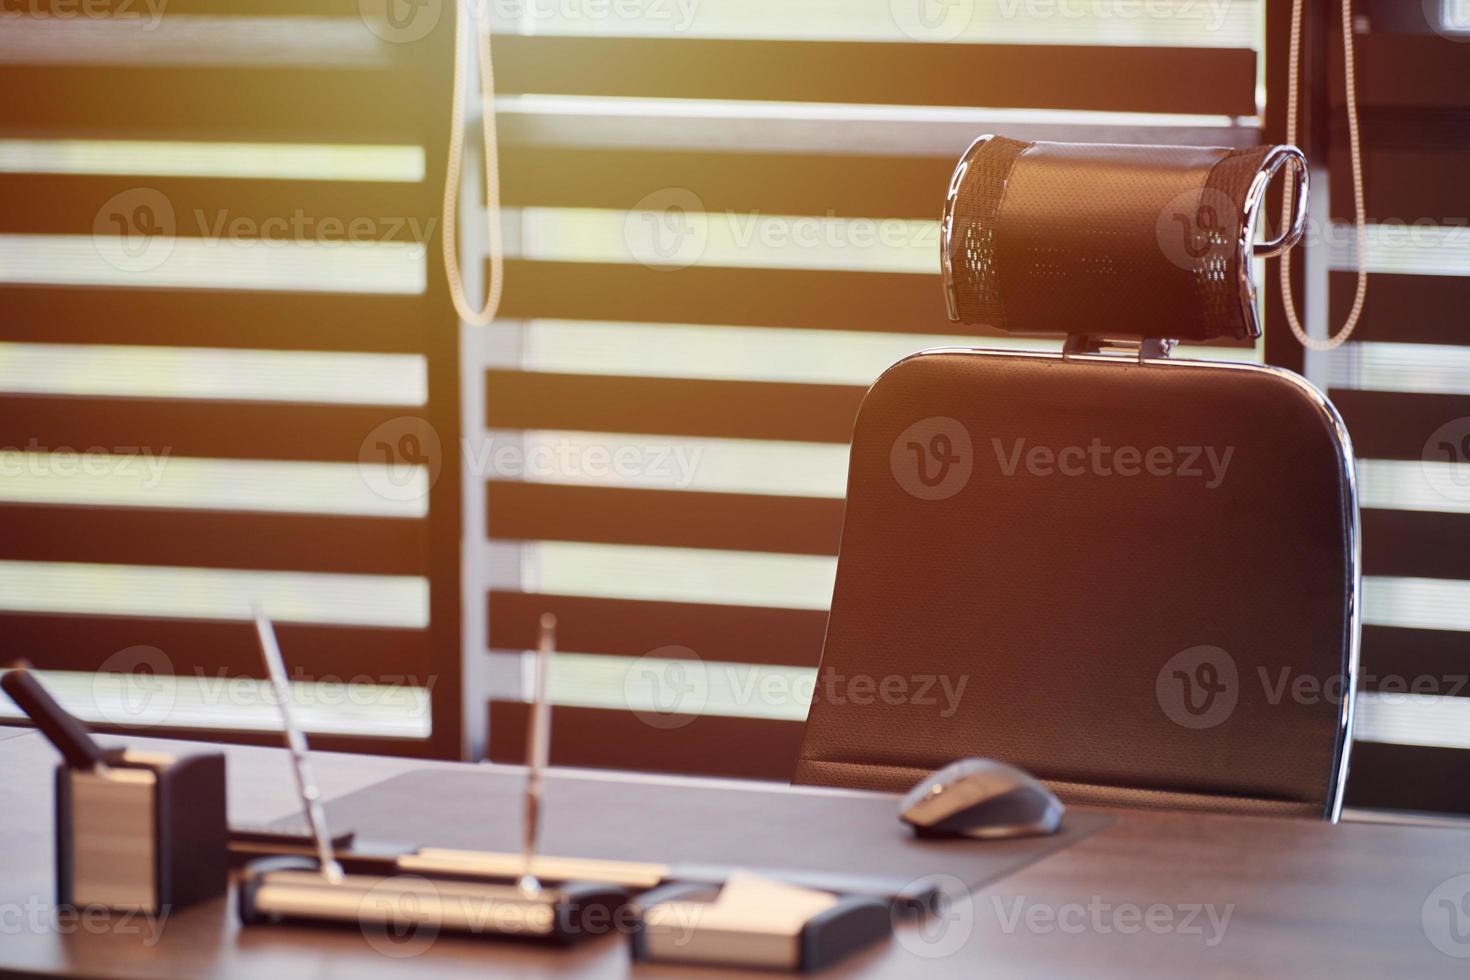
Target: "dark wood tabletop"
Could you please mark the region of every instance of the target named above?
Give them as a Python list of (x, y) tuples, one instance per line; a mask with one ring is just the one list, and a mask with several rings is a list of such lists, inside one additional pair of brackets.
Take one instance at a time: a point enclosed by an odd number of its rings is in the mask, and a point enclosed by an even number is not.
[[(1282, 819), (1115, 810), (1108, 826), (974, 893), (922, 925), (901, 925), (891, 940), (849, 959), (823, 975), (863, 977), (1334, 977), (1464, 977), (1470, 974), (1470, 829), (1369, 823), (1337, 824)], [(717, 976), (720, 971), (630, 964), (626, 939), (611, 934), (567, 951), (450, 935), (384, 952), (355, 930), (285, 927), (241, 928), (225, 898), (179, 912), (159, 922), (122, 914), (69, 917), (55, 912), (50, 780), (58, 756), (38, 734), (0, 738), (0, 975), (115, 977), (364, 977)], [(229, 808), (232, 822), (263, 823), (296, 809), (288, 760), (284, 750), (229, 747)], [(321, 753), (315, 763), (324, 796), (341, 797), (402, 773), (454, 764)], [(166, 752), (179, 743), (136, 740), (135, 747)], [(707, 780), (688, 784), (714, 794), (723, 790)], [(772, 785), (759, 791), (800, 795), (802, 791)], [(639, 777), (584, 775), (579, 778), (627, 780)], [(854, 854), (853, 872), (863, 871), (863, 855)]]

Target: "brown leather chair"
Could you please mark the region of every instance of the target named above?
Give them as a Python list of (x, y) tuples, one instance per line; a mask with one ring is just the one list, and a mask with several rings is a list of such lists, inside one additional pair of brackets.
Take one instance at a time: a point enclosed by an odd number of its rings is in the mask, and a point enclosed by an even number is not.
[[(795, 781), (897, 791), (959, 757), (990, 756), (1028, 769), (1069, 801), (1337, 818), (1347, 771), (1359, 625), (1358, 519), (1351, 451), (1342, 421), (1325, 397), (1296, 374), (1264, 366), (1172, 359), (1162, 337), (1247, 343), (1257, 335), (1249, 251), (1280, 250), (1292, 237), (1252, 247), (1254, 213), (1273, 170), (1300, 159), (1290, 147), (1245, 151), (1113, 147), (1093, 148), (985, 139), (969, 150), (952, 183), (945, 219), (946, 284), (956, 318), (1022, 333), (1067, 333), (1066, 347), (1055, 354), (954, 348), (916, 354), (891, 367), (868, 392), (855, 426), (841, 551), (825, 647)], [(1186, 222), (1202, 221), (1203, 254), (1166, 256), (1170, 202), (1181, 200)], [(1213, 227), (1197, 203), (1229, 196), (1240, 226)]]

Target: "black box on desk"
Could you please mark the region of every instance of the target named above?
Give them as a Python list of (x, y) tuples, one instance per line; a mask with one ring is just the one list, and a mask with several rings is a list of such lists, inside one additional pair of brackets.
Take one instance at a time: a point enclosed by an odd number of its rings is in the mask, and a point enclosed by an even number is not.
[(228, 886), (228, 842), (224, 755), (220, 752), (190, 753), (182, 756), (121, 752), (110, 758), (107, 768), (79, 769), (62, 764), (57, 767), (55, 806), (57, 901), (61, 907), (101, 907), (159, 914), (224, 894)]

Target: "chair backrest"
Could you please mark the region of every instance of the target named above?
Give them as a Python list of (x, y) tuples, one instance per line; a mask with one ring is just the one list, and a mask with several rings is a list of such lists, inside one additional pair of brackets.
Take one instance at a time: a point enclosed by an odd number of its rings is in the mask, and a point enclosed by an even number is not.
[(1336, 411), (1316, 389), (1291, 372), (1253, 365), (1088, 352), (1044, 353), (955, 349), (920, 353), (896, 364), (871, 389), (856, 420), (843, 537), (824, 652), (796, 776), (798, 782), (899, 790), (958, 757), (980, 755), (1020, 764), (1072, 801), (1337, 817), (1345, 778), (1358, 641), (1358, 514), (1348, 437)]

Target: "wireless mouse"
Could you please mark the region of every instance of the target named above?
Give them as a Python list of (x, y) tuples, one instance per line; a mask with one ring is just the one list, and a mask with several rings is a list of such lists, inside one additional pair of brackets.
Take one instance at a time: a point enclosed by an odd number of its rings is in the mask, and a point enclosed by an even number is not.
[(925, 778), (908, 793), (900, 805), (900, 819), (914, 828), (917, 837), (963, 837), (993, 839), (1052, 834), (1058, 831), (1065, 807), (1046, 786), (1022, 770), (994, 760), (974, 758), (957, 761)]

